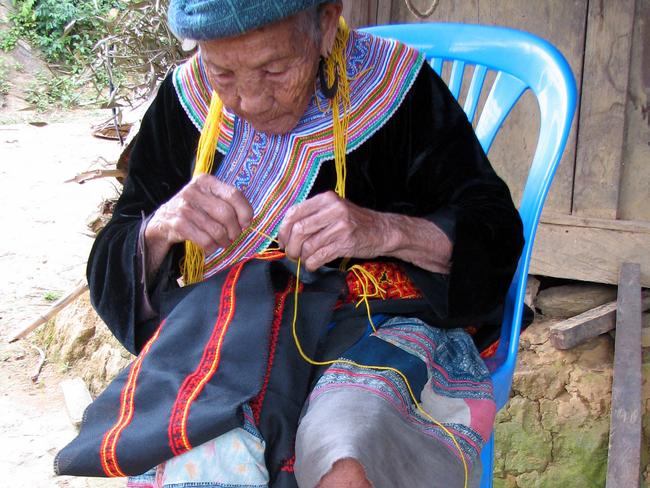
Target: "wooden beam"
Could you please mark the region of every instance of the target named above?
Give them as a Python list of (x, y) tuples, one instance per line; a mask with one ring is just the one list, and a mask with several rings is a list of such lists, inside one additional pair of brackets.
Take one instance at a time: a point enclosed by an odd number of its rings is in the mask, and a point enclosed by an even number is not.
[[(556, 349), (564, 350), (572, 348), (600, 335), (616, 328), (617, 300), (595, 308), (573, 317), (569, 318), (551, 326), (549, 337), (552, 344)], [(650, 292), (644, 292), (642, 307), (644, 311), (650, 308)]]
[(635, 0), (606, 1), (589, 1), (582, 90), (580, 109), (573, 208), (573, 214), (584, 216), (616, 219), (618, 212), (619, 193), (625, 129), (625, 109), (627, 99), (635, 7)]
[(641, 309), (640, 264), (624, 263), (621, 269), (618, 293), (617, 330), (615, 349), (610, 432), (606, 488), (638, 488), (640, 480), (641, 456), (642, 414), (641, 331), (642, 322)]
[(641, 285), (650, 288), (650, 239), (647, 232), (636, 230), (631, 231), (622, 227), (618, 229), (607, 229), (543, 223), (538, 228), (531, 265), (531, 274), (611, 284), (616, 284), (618, 280), (618, 271), (623, 262), (627, 261), (641, 263)]

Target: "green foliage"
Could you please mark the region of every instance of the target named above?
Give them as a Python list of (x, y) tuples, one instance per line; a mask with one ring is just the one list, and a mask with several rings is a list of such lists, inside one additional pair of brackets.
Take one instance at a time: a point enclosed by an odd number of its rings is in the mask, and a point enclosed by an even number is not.
[(7, 52), (14, 49), (19, 39), (24, 39), (31, 42), (37, 41), (36, 32), (36, 22), (34, 9), (36, 0), (19, 0), (15, 4), (16, 10), (9, 14), (10, 29), (0, 34), (0, 49)]
[(37, 111), (42, 112), (54, 109), (61, 108), (67, 109), (77, 105), (80, 96), (78, 83), (72, 78), (68, 76), (49, 75), (42, 72), (36, 75), (36, 79), (30, 83), (26, 90), (26, 100), (30, 103), (35, 106)]
[(134, 103), (134, 99), (151, 95), (159, 83), (188, 53), (183, 52), (178, 41), (169, 30), (166, 21), (167, 0), (13, 0), (15, 9), (9, 17), (11, 28), (0, 35), (0, 49), (11, 51), (21, 39), (41, 50), (54, 72), (69, 74), (69, 79), (39, 75), (28, 88), (27, 100), (35, 105), (38, 110), (69, 107), (79, 103), (83, 93), (84, 105), (100, 101), (105, 108), (117, 108)]
[(12, 27), (0, 37), (0, 48), (6, 51), (13, 49), (20, 38), (25, 39), (42, 50), (48, 62), (64, 64), (74, 72), (78, 71), (93, 58), (93, 46), (107, 33), (105, 19), (112, 8), (123, 8), (122, 0), (97, 0), (93, 1), (83, 0), (16, 0), (16, 10), (8, 16)]
[(47, 291), (44, 295), (43, 297), (46, 301), (51, 302), (53, 302), (59, 299), (61, 295), (59, 292), (55, 291)]

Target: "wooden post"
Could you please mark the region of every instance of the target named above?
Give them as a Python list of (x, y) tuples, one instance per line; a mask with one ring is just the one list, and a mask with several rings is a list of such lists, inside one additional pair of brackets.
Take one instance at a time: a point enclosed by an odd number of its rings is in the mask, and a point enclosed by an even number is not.
[(641, 363), (642, 359), (641, 342), (642, 315), (641, 308), (640, 266), (638, 264), (625, 263), (621, 268), (619, 281), (613, 382), (608, 462), (606, 488), (639, 488), (640, 477), (642, 421), (642, 382)]

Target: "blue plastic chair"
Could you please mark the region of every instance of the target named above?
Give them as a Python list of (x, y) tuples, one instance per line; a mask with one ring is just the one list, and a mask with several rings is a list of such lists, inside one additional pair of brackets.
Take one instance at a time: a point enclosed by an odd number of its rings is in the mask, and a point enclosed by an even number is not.
[[(370, 27), (364, 30), (378, 36), (395, 39), (414, 47), (424, 54), (437, 73), (442, 74), (443, 63), (451, 62), (450, 76), (447, 83), (455, 98), (459, 97), (466, 66), (473, 65), (474, 69), (463, 107), (469, 120), (475, 123), (478, 139), (487, 154), (506, 117), (525, 90), (530, 89), (536, 95), (540, 112), (540, 131), (537, 147), (524, 189), (519, 209), (524, 225), (525, 246), (507, 296), (499, 346), (496, 354), (488, 363), (493, 379), (497, 408), (501, 409), (508, 401), (517, 356), (527, 278), (535, 234), (545, 200), (567, 141), (576, 105), (576, 86), (570, 67), (560, 52), (548, 42), (528, 33), (503, 27), (445, 23), (427, 23)], [(492, 487), (494, 435), (482, 451), (483, 474), (481, 480), (481, 488)], [(475, 120), (480, 97), (489, 70), (496, 71), (496, 76), (479, 117)]]

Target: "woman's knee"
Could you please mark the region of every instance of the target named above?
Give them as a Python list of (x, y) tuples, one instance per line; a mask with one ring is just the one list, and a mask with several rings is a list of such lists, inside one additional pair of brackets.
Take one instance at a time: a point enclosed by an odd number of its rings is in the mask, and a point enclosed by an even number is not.
[(366, 477), (365, 471), (360, 462), (352, 458), (347, 458), (335, 462), (330, 471), (321, 478), (317, 488), (371, 488), (372, 486)]

